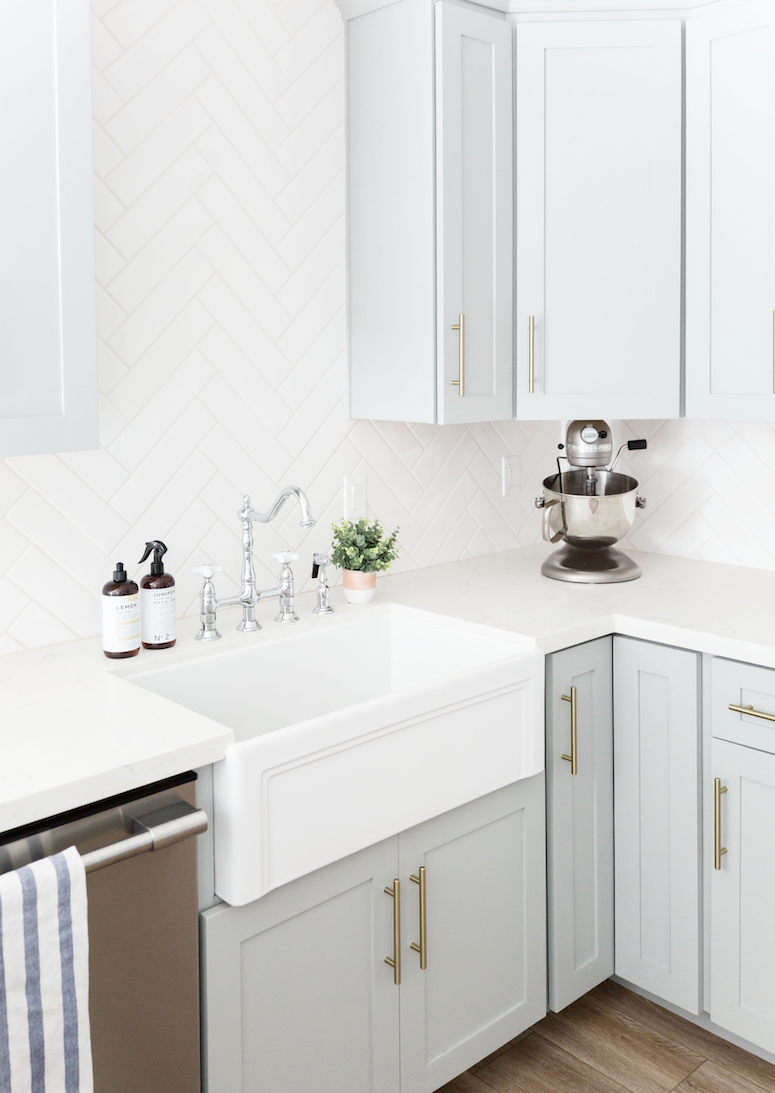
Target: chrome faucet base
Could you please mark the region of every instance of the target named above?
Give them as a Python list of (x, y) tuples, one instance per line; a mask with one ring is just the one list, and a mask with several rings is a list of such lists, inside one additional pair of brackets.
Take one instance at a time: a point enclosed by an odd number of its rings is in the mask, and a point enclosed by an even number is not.
[(282, 608), (275, 618), (276, 622), (281, 623), (299, 621), (299, 617), (292, 608)]
[(329, 606), (316, 606), (312, 611), (313, 614), (320, 615), (334, 614), (334, 609)]
[(263, 628), (255, 619), (247, 620), (243, 618), (237, 625), (237, 630), (240, 632), (254, 632)]
[(211, 641), (220, 639), (222, 636), (216, 628), (208, 629), (203, 628), (196, 634), (195, 639), (198, 641)]

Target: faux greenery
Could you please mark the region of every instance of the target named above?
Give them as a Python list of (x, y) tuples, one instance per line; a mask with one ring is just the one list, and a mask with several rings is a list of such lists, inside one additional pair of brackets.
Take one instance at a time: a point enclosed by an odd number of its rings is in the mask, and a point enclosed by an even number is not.
[(397, 540), (399, 529), (395, 529), (389, 536), (385, 536), (383, 528), (378, 520), (371, 521), (363, 518), (354, 523), (346, 520), (333, 524), (333, 542), (332, 561), (334, 565), (344, 569), (366, 572), (381, 571), (386, 570), (397, 557), (400, 549)]

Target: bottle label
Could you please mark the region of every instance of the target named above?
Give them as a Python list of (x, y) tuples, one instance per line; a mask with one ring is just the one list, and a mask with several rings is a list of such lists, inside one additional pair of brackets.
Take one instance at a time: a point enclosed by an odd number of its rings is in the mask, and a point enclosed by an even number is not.
[(158, 589), (140, 589), (141, 625), (141, 633), (142, 641), (147, 644), (162, 644), (176, 640), (176, 587), (172, 586)]
[(140, 618), (138, 593), (125, 596), (102, 596), (103, 642), (103, 649), (108, 652), (118, 653), (135, 651), (140, 645)]

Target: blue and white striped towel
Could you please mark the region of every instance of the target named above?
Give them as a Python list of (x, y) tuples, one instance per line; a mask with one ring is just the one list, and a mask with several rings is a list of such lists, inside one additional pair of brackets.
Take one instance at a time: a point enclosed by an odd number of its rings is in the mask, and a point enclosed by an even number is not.
[(0, 1093), (93, 1093), (92, 1067), (88, 1007), (88, 943), (86, 878), (81, 856), (73, 846), (61, 853), (0, 876)]

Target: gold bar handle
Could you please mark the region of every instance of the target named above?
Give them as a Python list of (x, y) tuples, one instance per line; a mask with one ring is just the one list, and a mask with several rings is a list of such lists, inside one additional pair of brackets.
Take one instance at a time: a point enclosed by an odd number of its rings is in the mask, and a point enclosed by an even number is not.
[(393, 957), (386, 957), (384, 962), (394, 969), (394, 985), (399, 986), (401, 982), (401, 920), (400, 897), (400, 880), (395, 878), (393, 888), (385, 887), (384, 892), (393, 898), (393, 944), (394, 952)]
[(459, 331), (459, 379), (451, 381), (451, 384), (459, 386), (459, 393), (462, 398), (465, 394), (465, 316), (461, 313), (459, 316), (459, 323), (452, 326), (450, 329)]
[(420, 970), (427, 970), (427, 926), (426, 903), (426, 868), (422, 865), (418, 870), (419, 876), (411, 875), (410, 880), (419, 886), (420, 943), (411, 943), (410, 948), (420, 954)]
[(529, 394), (535, 393), (535, 318), (532, 314), (529, 318)]
[(729, 704), (729, 710), (735, 712), (746, 714), (766, 720), (775, 722), (775, 715), (755, 710), (752, 705), (744, 706)]
[(571, 686), (571, 696), (561, 695), (562, 700), (571, 703), (571, 755), (562, 754), (561, 759), (571, 762), (571, 775), (577, 775), (577, 690), (575, 686)]
[(727, 848), (721, 846), (721, 795), (727, 792), (727, 787), (722, 787), (720, 778), (716, 778), (714, 784), (714, 866), (715, 870), (721, 870), (721, 856), (727, 853)]

